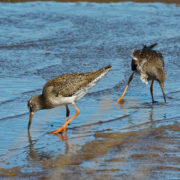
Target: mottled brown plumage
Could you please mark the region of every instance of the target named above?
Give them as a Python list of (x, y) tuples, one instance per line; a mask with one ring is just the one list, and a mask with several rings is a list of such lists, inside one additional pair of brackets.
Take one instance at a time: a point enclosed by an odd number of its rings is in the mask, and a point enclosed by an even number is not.
[(164, 70), (164, 62), (162, 54), (160, 52), (153, 50), (151, 49), (153, 48), (147, 47), (145, 46), (143, 49), (139, 50), (134, 50), (132, 54), (132, 64), (137, 67), (135, 68), (137, 69), (133, 70), (141, 75), (141, 80), (147, 84), (149, 80), (156, 80), (159, 82), (164, 83), (166, 76), (166, 74)]
[(53, 86), (53, 94), (54, 92), (56, 96), (61, 95), (65, 97), (69, 97), (76, 93), (79, 90), (85, 87), (91, 82), (99, 76), (104, 72), (104, 69), (100, 69), (100, 70), (94, 72), (86, 73), (78, 73), (66, 74), (56, 77), (51, 80), (48, 81), (45, 85), (43, 89), (43, 95), (46, 95), (47, 91), (48, 88), (52, 86)]
[(118, 102), (123, 98), (128, 86), (129, 86), (131, 80), (132, 80), (134, 73), (136, 73), (140, 74), (140, 77), (143, 82), (147, 84), (148, 84), (148, 81), (152, 80), (152, 82), (150, 88), (151, 95), (152, 99), (152, 102), (156, 102), (154, 101), (153, 92), (153, 86), (154, 80), (158, 81), (159, 84), (161, 88), (163, 94), (164, 100), (166, 103), (166, 99), (164, 91), (164, 82), (166, 78), (166, 74), (164, 70), (164, 62), (162, 54), (158, 51), (151, 49), (153, 48), (158, 44), (156, 43), (149, 46), (144, 45), (144, 46), (142, 49), (133, 51), (132, 56), (131, 68), (133, 72), (133, 74), (132, 74), (124, 92), (122, 96), (117, 100)]
[[(42, 94), (31, 97), (31, 98), (28, 102), (28, 106), (30, 110), (30, 115), (28, 129), (30, 128), (31, 121), (33, 116), (36, 111), (43, 109), (50, 109), (58, 106), (65, 105), (66, 107), (67, 114), (66, 115), (66, 123), (60, 128), (56, 131), (54, 133), (62, 132), (62, 131), (66, 129), (67, 124), (69, 124), (80, 112), (76, 105), (75, 106), (75, 101), (76, 101), (83, 97), (88, 91), (91, 88), (111, 69), (110, 65), (107, 66), (96, 71), (87, 73), (79, 73), (65, 74), (54, 78), (48, 81), (44, 86)], [(76, 110), (76, 114), (69, 120), (68, 118), (70, 113), (69, 111), (68, 104), (72, 104)]]

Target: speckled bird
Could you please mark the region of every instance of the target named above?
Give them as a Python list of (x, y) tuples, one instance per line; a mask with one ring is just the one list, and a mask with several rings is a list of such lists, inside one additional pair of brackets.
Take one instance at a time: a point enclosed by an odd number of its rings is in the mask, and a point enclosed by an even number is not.
[(166, 101), (166, 97), (164, 91), (164, 83), (166, 78), (166, 74), (164, 70), (164, 62), (162, 54), (158, 51), (152, 49), (158, 44), (156, 43), (149, 46), (144, 45), (142, 49), (138, 50), (134, 50), (132, 53), (132, 57), (131, 68), (133, 72), (129, 79), (128, 83), (122, 95), (117, 101), (118, 102), (120, 102), (123, 98), (131, 81), (133, 78), (134, 73), (136, 73), (140, 74), (140, 78), (144, 83), (148, 84), (148, 81), (151, 81), (150, 91), (151, 93), (152, 101), (154, 104), (153, 89), (153, 85), (154, 81), (157, 81), (159, 84), (161, 88), (163, 95), (165, 103)]
[[(96, 71), (87, 73), (79, 73), (65, 74), (54, 78), (50, 80), (44, 85), (43, 89), (42, 94), (31, 97), (29, 101), (28, 102), (28, 106), (30, 113), (29, 118), (28, 131), (30, 128), (31, 122), (35, 112), (42, 109), (50, 109), (59, 106), (65, 105), (66, 109), (66, 123), (61, 127), (52, 133), (56, 134), (64, 131), (69, 123), (74, 119), (80, 114), (80, 110), (76, 106), (75, 102), (87, 94), (88, 90), (92, 88), (107, 72), (111, 70), (111, 65), (109, 65)], [(70, 112), (68, 107), (69, 103), (73, 105), (76, 111), (75, 115), (73, 116), (69, 119)]]

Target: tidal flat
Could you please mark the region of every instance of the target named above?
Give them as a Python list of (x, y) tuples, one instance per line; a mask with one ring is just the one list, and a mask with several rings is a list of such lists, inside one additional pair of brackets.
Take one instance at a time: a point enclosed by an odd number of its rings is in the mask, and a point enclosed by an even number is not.
[[(116, 179), (158, 179), (180, 179), (180, 83), (179, 79), (180, 75), (180, 30), (180, 6), (174, 3), (170, 4), (166, 3), (146, 3), (128, 2), (106, 3), (72, 2), (68, 3), (58, 2), (0, 3), (0, 178), (15, 179), (89, 179), (107, 180)], [(68, 127), (67, 133), (57, 136), (47, 133), (58, 128), (64, 124), (66, 116), (64, 107), (40, 111), (36, 113), (33, 119), (30, 132), (27, 130), (29, 114), (27, 106), (27, 102), (31, 96), (41, 93), (42, 88), (46, 81), (53, 77), (67, 73), (80, 72), (88, 72), (96, 70), (108, 64), (112, 64), (112, 70), (84, 97), (76, 103), (81, 113)], [(134, 48), (142, 48), (143, 44), (149, 45), (158, 42), (156, 49), (163, 54), (167, 76), (165, 84), (165, 91), (167, 98), (167, 103), (165, 103), (158, 82), (154, 87), (154, 97), (157, 103), (151, 104), (150, 86), (142, 83), (138, 75), (135, 76), (121, 104), (116, 103), (117, 98), (122, 94), (131, 73), (131, 54)], [(74, 108), (70, 105), (71, 116), (75, 113)]]

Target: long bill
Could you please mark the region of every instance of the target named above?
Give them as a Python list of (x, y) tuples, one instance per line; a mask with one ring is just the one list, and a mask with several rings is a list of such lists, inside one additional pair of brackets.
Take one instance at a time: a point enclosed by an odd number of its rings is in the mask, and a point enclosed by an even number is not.
[(123, 93), (120, 98), (116, 101), (118, 103), (122, 100), (129, 86), (129, 85), (133, 78), (134, 72), (133, 72), (129, 78), (128, 82)]
[(31, 111), (29, 117), (28, 130), (29, 130), (31, 125), (32, 119), (34, 115), (33, 111), (32, 113)]

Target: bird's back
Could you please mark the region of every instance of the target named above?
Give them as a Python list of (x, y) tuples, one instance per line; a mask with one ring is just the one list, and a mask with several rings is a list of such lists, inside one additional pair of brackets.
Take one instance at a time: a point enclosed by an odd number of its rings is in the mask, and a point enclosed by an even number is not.
[(141, 74), (142, 77), (141, 78), (143, 82), (147, 82), (148, 80), (152, 80), (152, 79), (160, 81), (164, 81), (166, 77), (166, 73), (164, 71), (164, 62), (162, 54), (158, 51), (152, 49), (153, 47), (157, 45), (158, 44), (154, 44), (150, 46), (145, 46), (141, 49), (139, 50), (135, 50), (132, 54), (132, 62), (131, 67), (132, 65), (132, 70)]
[(163, 68), (164, 68), (164, 62), (162, 54), (160, 52), (153, 50), (151, 50), (151, 49), (147, 51), (143, 51), (142, 59), (145, 59), (147, 61), (147, 65), (154, 67)]
[(51, 92), (52, 94), (53, 92), (55, 96), (59, 96), (60, 95), (64, 97), (69, 97), (73, 95), (81, 89), (82, 89), (102, 75), (104, 73), (106, 74), (111, 68), (111, 66), (109, 65), (97, 71), (86, 73), (79, 73), (65, 74), (54, 78), (48, 81), (45, 85), (43, 89), (43, 95), (45, 95)]
[(144, 49), (136, 50), (132, 53), (132, 70), (135, 71), (145, 71), (152, 70), (154, 68), (164, 68), (164, 62), (162, 54), (158, 51), (154, 50), (151, 49), (155, 46), (152, 45), (150, 46), (145, 46), (142, 48)]

